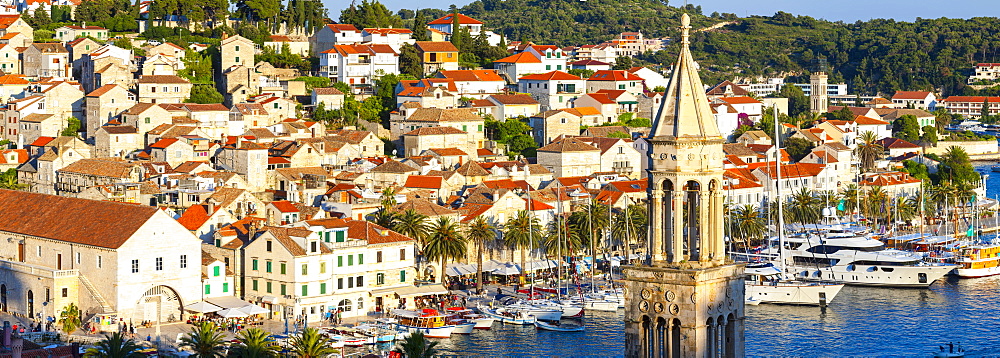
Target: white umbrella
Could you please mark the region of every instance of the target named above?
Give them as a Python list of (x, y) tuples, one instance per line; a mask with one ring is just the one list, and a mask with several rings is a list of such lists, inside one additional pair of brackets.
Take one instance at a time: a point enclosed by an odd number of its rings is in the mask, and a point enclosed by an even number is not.
[(224, 309), (215, 313), (224, 318), (232, 318), (247, 317), (248, 314), (238, 309)]
[(244, 306), (238, 309), (238, 310), (247, 314), (248, 315), (262, 314), (266, 314), (270, 312), (269, 310), (261, 307), (254, 304), (249, 304), (251, 305)]
[(449, 276), (458, 276), (470, 274), (475, 272), (475, 265), (463, 265), (460, 264), (456, 265), (448, 266), (445, 273)]
[(491, 272), (499, 268), (505, 267), (505, 266), (509, 265), (509, 263), (505, 263), (498, 261), (494, 259), (492, 259), (488, 261), (483, 263), (483, 268), (481, 269), (485, 272)]
[(213, 304), (202, 301), (198, 301), (200, 302), (193, 303), (186, 306), (185, 309), (191, 311), (195, 312), (206, 313), (215, 312), (221, 310), (222, 308)]
[(506, 264), (503, 266), (492, 270), (492, 273), (498, 275), (516, 275), (521, 273), (520, 266), (511, 264)]

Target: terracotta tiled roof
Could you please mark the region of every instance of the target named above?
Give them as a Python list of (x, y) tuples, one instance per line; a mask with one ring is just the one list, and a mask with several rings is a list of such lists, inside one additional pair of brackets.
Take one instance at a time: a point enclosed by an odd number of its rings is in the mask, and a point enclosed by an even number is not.
[(880, 144), (886, 149), (918, 149), (922, 147), (902, 139), (890, 137), (888, 138), (884, 138), (877, 141)]
[[(427, 24), (430, 25), (449, 25), (453, 24), (454, 20), (453, 18), (456, 14), (451, 13), (432, 21)], [(462, 14), (457, 14), (458, 20), (460, 25), (482, 25), (483, 22)]]
[(185, 79), (178, 76), (172, 75), (144, 75), (139, 77), (138, 83), (143, 84), (155, 83), (158, 84), (186, 84), (191, 83)]
[(877, 119), (864, 116), (857, 116), (854, 120), (855, 123), (859, 125), (887, 125), (890, 123), (888, 122)]
[(350, 24), (327, 24), (326, 26), (332, 30), (336, 33), (345, 32), (360, 32), (354, 25)]
[(504, 82), (503, 78), (499, 76), (496, 70), (452, 70), (450, 71), (439, 71), (439, 76), (457, 81), (469, 82), (474, 81), (487, 81)]
[(341, 91), (336, 88), (332, 87), (325, 87), (321, 88), (314, 88), (314, 93), (317, 95), (345, 95)]
[(601, 113), (597, 108), (586, 106), (588, 107), (578, 107), (563, 109), (568, 112), (578, 116), (597, 115), (601, 115)]
[(268, 204), (273, 206), (281, 212), (284, 213), (293, 213), (300, 211), (294, 206), (292, 202), (286, 201), (274, 201)]
[(112, 178), (129, 178), (132, 170), (140, 165), (139, 164), (127, 162), (118, 159), (104, 158), (90, 158), (86, 159), (82, 159), (58, 170), (58, 172), (65, 173), (73, 173)]
[(457, 173), (462, 175), (466, 177), (485, 177), (490, 175), (490, 172), (480, 166), (478, 162), (470, 160), (461, 165), (456, 171)]
[(610, 66), (611, 64), (605, 62), (594, 60), (580, 60), (569, 63), (572, 66)]
[(371, 172), (376, 173), (397, 173), (402, 174), (415, 172), (419, 172), (419, 170), (397, 161), (393, 160), (390, 160), (372, 169)]
[(456, 52), (460, 51), (450, 42), (446, 41), (417, 41), (415, 44), (418, 50), (425, 52)]
[(600, 151), (600, 149), (577, 139), (573, 138), (566, 138), (557, 141), (537, 149), (537, 151), (548, 152), (570, 152), (593, 151)]
[(498, 103), (505, 105), (534, 105), (539, 103), (529, 95), (525, 94), (513, 94), (511, 95), (491, 95), (489, 98)]
[(415, 198), (408, 201), (397, 205), (392, 209), (396, 212), (404, 212), (409, 210), (413, 210), (418, 213), (430, 217), (435, 217), (453, 215), (458, 215), (460, 212), (436, 204), (426, 199), (419, 198)]
[(757, 100), (752, 97), (746, 96), (741, 96), (737, 97), (722, 97), (718, 99), (729, 104), (760, 104), (761, 102)]
[(430, 148), (428, 150), (440, 156), (467, 156), (468, 154), (460, 149), (456, 148)]
[(360, 54), (362, 53), (371, 55), (375, 55), (381, 53), (398, 55), (398, 53), (389, 46), (384, 44), (353, 44), (349, 45), (334, 45), (332, 48), (320, 53), (335, 53), (343, 56), (347, 56), (353, 54)]
[(626, 71), (620, 70), (601, 70), (594, 73), (587, 81), (642, 81), (642, 78), (635, 75)]
[(418, 108), (405, 121), (434, 122), (457, 121), (482, 121), (483, 119), (474, 110), (467, 108), (441, 109), (440, 108)]
[(531, 53), (527, 52), (521, 52), (504, 58), (493, 61), (493, 62), (498, 63), (541, 63), (541, 60)]
[(565, 72), (559, 71), (553, 71), (548, 73), (536, 74), (528, 75), (520, 77), (521, 80), (537, 80), (541, 81), (562, 80), (583, 80), (579, 77)]
[(932, 93), (931, 92), (923, 91), (898, 91), (893, 95), (892, 99), (897, 100), (922, 100)]
[[(824, 164), (804, 163), (796, 163), (794, 164), (783, 164), (781, 167), (781, 173), (782, 179), (804, 177), (813, 177), (819, 174), (825, 166)], [(773, 162), (768, 162), (756, 169), (767, 175), (771, 179), (776, 179), (776, 167)]]
[(442, 188), (443, 177), (439, 176), (411, 175), (407, 179), (404, 187), (411, 188), (434, 189), (438, 189)]
[(155, 207), (106, 201), (98, 201), (0, 189), (0, 204), (4, 209), (0, 211), (0, 231), (20, 234), (67, 242), (113, 249), (117, 249), (140, 230), (159, 209)]

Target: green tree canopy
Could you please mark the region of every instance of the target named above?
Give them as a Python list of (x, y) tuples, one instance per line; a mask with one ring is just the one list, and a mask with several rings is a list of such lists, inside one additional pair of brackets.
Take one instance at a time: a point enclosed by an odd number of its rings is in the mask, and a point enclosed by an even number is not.
[(893, 128), (893, 136), (910, 142), (915, 142), (920, 139), (920, 130), (919, 123), (916, 117), (912, 115), (904, 115), (892, 122)]

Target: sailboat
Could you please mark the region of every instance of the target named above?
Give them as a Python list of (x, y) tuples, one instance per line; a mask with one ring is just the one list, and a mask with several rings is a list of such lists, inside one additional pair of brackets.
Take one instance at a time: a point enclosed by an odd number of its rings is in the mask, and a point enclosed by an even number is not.
[(774, 121), (775, 125), (775, 158), (776, 176), (774, 184), (775, 190), (775, 201), (778, 207), (777, 216), (778, 261), (774, 262), (748, 265), (746, 269), (745, 294), (746, 301), (753, 305), (764, 303), (805, 305), (825, 305), (835, 297), (845, 285), (820, 282), (807, 282), (788, 279), (785, 275), (785, 254), (783, 204), (783, 198), (781, 194), (781, 154), (777, 110), (775, 109)]

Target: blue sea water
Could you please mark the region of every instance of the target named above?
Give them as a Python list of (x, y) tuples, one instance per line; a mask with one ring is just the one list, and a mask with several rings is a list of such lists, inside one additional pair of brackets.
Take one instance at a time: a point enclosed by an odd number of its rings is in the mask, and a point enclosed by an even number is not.
[[(1000, 356), (1000, 276), (975, 279), (959, 279), (951, 277), (938, 281), (927, 289), (856, 287), (845, 287), (827, 308), (772, 305), (746, 306), (746, 353), (751, 357), (932, 357), (938, 346), (952, 342), (960, 342), (970, 357)], [(469, 336), (441, 340), (437, 348), (445, 355), (488, 357), (621, 357), (624, 351), (624, 326), (621, 313), (588, 312), (584, 320), (587, 330), (582, 333), (537, 332), (532, 326), (497, 325), (490, 331), (475, 332)], [(1000, 194), (1000, 173), (989, 173), (988, 167), (979, 167), (982, 173), (991, 174), (987, 181), (988, 196), (995, 198)]]

